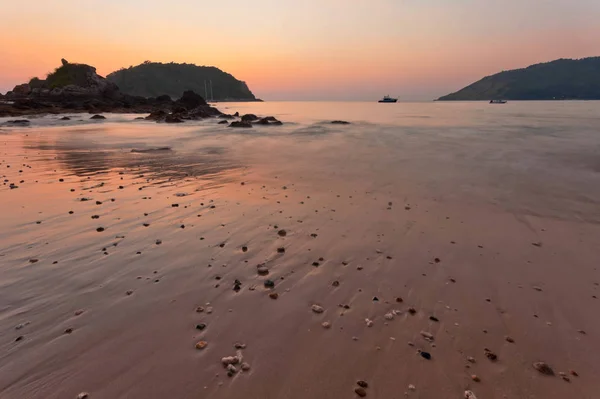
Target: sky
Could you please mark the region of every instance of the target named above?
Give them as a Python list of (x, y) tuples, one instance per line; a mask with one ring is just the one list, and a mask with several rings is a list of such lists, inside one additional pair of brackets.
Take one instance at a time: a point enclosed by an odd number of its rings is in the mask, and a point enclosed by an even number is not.
[(148, 60), (159, 62), (181, 62), (216, 66), (246, 82), (257, 97), (267, 100), (373, 100), (388, 94), (404, 100), (429, 100), (459, 89), (483, 77), (497, 72), (561, 58), (580, 58), (600, 55), (600, 0), (208, 0), (0, 0), (0, 92), (5, 92), (35, 76), (43, 77), (59, 65), (61, 58), (95, 66), (101, 75)]

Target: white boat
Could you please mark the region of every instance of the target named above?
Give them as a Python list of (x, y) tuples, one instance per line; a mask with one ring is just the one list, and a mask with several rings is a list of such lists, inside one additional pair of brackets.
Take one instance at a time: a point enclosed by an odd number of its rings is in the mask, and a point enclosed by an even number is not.
[(378, 101), (380, 103), (396, 103), (398, 99), (396, 98), (392, 98), (388, 95), (387, 95), (383, 97), (384, 98)]

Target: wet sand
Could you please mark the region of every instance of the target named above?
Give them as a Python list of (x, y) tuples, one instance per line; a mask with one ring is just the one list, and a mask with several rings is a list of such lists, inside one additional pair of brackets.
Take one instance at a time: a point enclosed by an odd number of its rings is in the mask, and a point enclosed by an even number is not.
[[(480, 131), (480, 127), (420, 122), (412, 127), (353, 120), (350, 126), (332, 126), (323, 121), (295, 121), (280, 128), (265, 127), (239, 133), (204, 122), (179, 127), (120, 121), (126, 117), (117, 116), (105, 122), (64, 126), (43, 122), (29, 128), (0, 130), (0, 201), (0, 398), (74, 398), (85, 391), (92, 398), (354, 398), (358, 380), (367, 381), (367, 398), (463, 398), (468, 389), (479, 398), (596, 398), (600, 393), (600, 330), (599, 307), (600, 178), (595, 157), (597, 119), (583, 125), (564, 120), (561, 130), (525, 130), (516, 136), (517, 126), (501, 126), (485, 135), (465, 136), (465, 131)], [(243, 355), (230, 377), (221, 358)], [(549, 364), (555, 376), (544, 375), (532, 366), (537, 361)], [(485, 348), (498, 355), (494, 362), (486, 356)]]

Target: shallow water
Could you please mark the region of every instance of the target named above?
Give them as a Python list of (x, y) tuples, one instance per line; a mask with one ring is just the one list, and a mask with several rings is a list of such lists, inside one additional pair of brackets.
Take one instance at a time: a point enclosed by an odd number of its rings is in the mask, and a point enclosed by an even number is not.
[[(459, 397), (472, 382), (463, 364), (465, 355), (481, 356), (482, 347), (491, 347), (502, 356), (499, 365), (480, 364), (475, 371), (486, 381), (475, 389), (483, 398), (524, 397), (564, 397), (576, 390), (582, 398), (591, 398), (600, 387), (593, 378), (600, 370), (594, 351), (599, 349), (600, 321), (588, 316), (597, 309), (600, 203), (600, 102), (511, 102), (503, 106), (480, 103), (369, 103), (270, 102), (216, 104), (223, 111), (277, 116), (285, 125), (232, 130), (212, 120), (173, 125), (133, 120), (137, 115), (107, 115), (107, 121), (91, 122), (87, 114), (73, 115), (73, 121), (59, 121), (57, 116), (34, 117), (29, 128), (7, 128), (0, 119), (0, 207), (0, 398), (69, 398), (88, 390), (93, 398), (240, 397), (333, 398), (352, 394), (354, 380), (367, 376), (377, 397), (391, 397), (414, 383), (422, 397)], [(557, 370), (584, 370), (572, 388), (558, 378), (550, 382), (536, 380), (529, 363), (542, 359), (553, 363)], [(235, 340), (249, 343), (244, 356), (252, 363), (252, 372), (227, 379), (219, 359), (232, 354)], [(265, 263), (281, 297), (271, 301), (254, 266)], [(407, 340), (433, 353), (436, 366), (420, 364)], [(435, 331), (437, 348), (419, 340), (419, 330)], [(403, 315), (385, 326), (382, 317), (396, 305)], [(198, 315), (193, 309), (210, 301), (216, 315)], [(199, 354), (193, 346), (199, 338), (209, 340), (211, 349)], [(313, 302), (327, 309), (318, 319), (308, 310)], [(192, 327), (201, 320), (209, 320), (208, 332), (198, 332)], [(517, 341), (517, 353), (502, 338), (509, 334)], [(417, 316), (407, 316), (404, 308), (409, 304), (419, 309)], [(364, 332), (364, 318), (375, 319), (376, 326)], [(321, 321), (331, 321), (333, 328), (322, 336)], [(231, 290), (235, 278), (243, 283), (239, 294)], [(434, 313), (442, 320), (438, 327), (427, 318)], [(342, 302), (353, 305), (350, 311), (336, 311)], [(331, 125), (335, 119), (350, 121), (351, 125)], [(588, 332), (583, 341), (577, 333), (579, 328)], [(284, 238), (276, 234), (283, 227), (288, 233)], [(342, 281), (333, 291), (331, 281)]]

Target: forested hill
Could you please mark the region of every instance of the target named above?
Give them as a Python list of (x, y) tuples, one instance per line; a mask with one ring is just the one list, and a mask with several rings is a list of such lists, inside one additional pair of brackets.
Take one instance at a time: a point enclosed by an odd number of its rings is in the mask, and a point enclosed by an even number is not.
[[(184, 91), (191, 90), (204, 96), (210, 101), (211, 95), (209, 83), (212, 80), (212, 98), (217, 101), (232, 101), (236, 100), (249, 101), (256, 101), (255, 97), (248, 87), (246, 83), (237, 79), (233, 76), (215, 67), (205, 66), (198, 66), (193, 64), (163, 63), (146, 62), (140, 65), (119, 70), (108, 75), (107, 79), (115, 83), (123, 93), (146, 97), (155, 97), (166, 94), (175, 99), (180, 97)], [(205, 93), (205, 81), (208, 89)]]
[(517, 100), (600, 100), (600, 56), (575, 60), (569, 59), (561, 59), (546, 63), (537, 64), (521, 69), (505, 71), (484, 78), (454, 93), (439, 98), (439, 101), (466, 100), (490, 100), (494, 99)]

